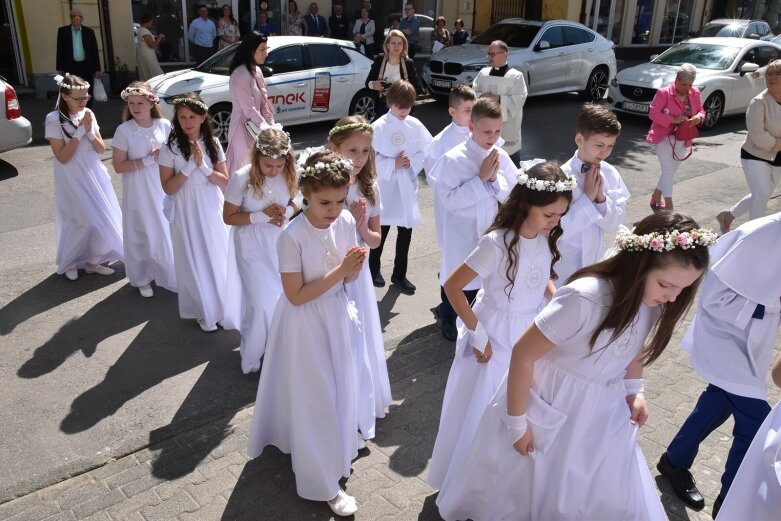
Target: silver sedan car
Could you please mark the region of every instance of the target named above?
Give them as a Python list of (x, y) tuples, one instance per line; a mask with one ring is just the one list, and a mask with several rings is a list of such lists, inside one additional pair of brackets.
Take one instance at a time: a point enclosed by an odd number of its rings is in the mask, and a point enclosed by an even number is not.
[(20, 104), (14, 89), (8, 84), (4, 78), (0, 77), (0, 152), (3, 152), (22, 147), (30, 143), (32, 139), (32, 127), (30, 121), (22, 116)]

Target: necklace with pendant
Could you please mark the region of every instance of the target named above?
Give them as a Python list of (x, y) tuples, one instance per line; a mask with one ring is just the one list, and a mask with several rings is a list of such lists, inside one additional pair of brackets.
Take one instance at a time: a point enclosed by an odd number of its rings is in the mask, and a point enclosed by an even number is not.
[[(543, 279), (543, 271), (535, 265), (535, 264), (539, 248), (539, 237), (535, 239), (535, 246), (533, 255), (529, 256), (531, 259), (529, 267), (526, 272), (522, 277), (522, 283), (529, 288), (533, 288), (539, 286)], [(525, 250), (523, 240), (521, 238), (521, 247), (522, 257), (529, 254)]]
[(324, 269), (326, 273), (339, 266), (340, 262), (337, 255), (330, 248), (326, 240), (330, 233), (330, 226), (323, 230), (317, 228), (309, 222), (314, 234), (319, 240), (325, 251), (325, 255), (323, 262)]

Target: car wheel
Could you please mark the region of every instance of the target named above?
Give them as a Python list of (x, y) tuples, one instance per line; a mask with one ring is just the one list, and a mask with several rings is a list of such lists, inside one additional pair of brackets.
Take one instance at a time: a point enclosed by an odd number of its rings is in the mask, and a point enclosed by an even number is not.
[(719, 92), (715, 92), (708, 96), (703, 104), (703, 108), (705, 112), (705, 119), (702, 125), (702, 129), (711, 129), (717, 124), (723, 114), (724, 106), (724, 96)]
[(210, 108), (210, 113), (215, 137), (217, 137), (224, 148), (227, 147), (230, 122), (231, 119), (232, 105), (228, 103), (219, 103)]
[(609, 74), (608, 70), (604, 66), (599, 66), (592, 71), (587, 81), (585, 89), (579, 93), (583, 100), (590, 101), (598, 101), (603, 98), (608, 88)]
[(373, 120), (376, 114), (376, 105), (377, 101), (375, 95), (367, 89), (363, 89), (357, 93), (351, 102), (349, 110), (350, 115), (360, 115), (364, 117), (369, 121)]

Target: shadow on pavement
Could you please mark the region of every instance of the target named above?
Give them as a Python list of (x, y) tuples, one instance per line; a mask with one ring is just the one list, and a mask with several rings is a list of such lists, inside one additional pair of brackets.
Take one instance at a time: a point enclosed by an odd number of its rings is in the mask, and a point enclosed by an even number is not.
[(657, 488), (660, 493), (660, 498), (666, 513), (670, 521), (689, 521), (690, 517), (685, 505), (674, 493), (671, 485), (667, 479), (660, 475), (654, 476)]
[(418, 521), (441, 521), (442, 519), (439, 514), (437, 505), (435, 504), (438, 494), (439, 493), (434, 493), (434, 494), (427, 496), (423, 504), (423, 507), (418, 517)]
[(1, 159), (0, 160), (0, 181), (2, 181), (13, 178), (18, 176), (18, 171), (16, 167), (9, 163)]
[[(111, 267), (117, 271), (113, 276), (85, 275), (82, 270), (78, 281), (70, 281), (63, 275), (52, 274), (48, 277), (0, 309), (0, 335), (8, 335), (20, 324), (37, 315), (115, 283), (125, 277), (124, 268), (121, 263), (116, 263)], [(49, 372), (58, 366), (50, 367), (50, 362), (42, 359), (43, 352), (38, 353), (43, 345), (19, 371), (19, 376), (23, 378), (32, 378), (40, 376)], [(58, 349), (68, 349), (65, 345)]]
[(332, 520), (335, 516), (324, 502), (310, 501), (300, 498), (296, 492), (294, 475), (292, 469), (290, 456), (283, 453), (273, 446), (267, 446), (259, 457), (246, 463), (230, 496), (221, 519), (225, 521), (256, 521), (260, 519), (272, 519), (297, 521), (303, 519), (318, 521)]

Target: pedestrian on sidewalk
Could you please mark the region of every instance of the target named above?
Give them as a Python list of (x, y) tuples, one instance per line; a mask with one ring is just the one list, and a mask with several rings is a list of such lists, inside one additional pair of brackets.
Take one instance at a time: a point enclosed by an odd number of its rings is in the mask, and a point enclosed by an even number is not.
[(208, 16), (208, 7), (204, 4), (198, 5), (198, 12), (199, 16), (192, 21), (188, 30), (188, 39), (191, 43), (193, 56), (196, 64), (200, 64), (213, 54), (214, 42), (217, 37), (217, 30), (215, 24)]
[(171, 123), (162, 117), (157, 104), (159, 99), (148, 82), (132, 82), (120, 95), (127, 103), (123, 113), (123, 123), (116, 129), (112, 143), (112, 162), (114, 169), (122, 178), (124, 248), (125, 270), (131, 286), (138, 288), (142, 297), (148, 298), (154, 295), (152, 282), (173, 292), (177, 291), (170, 226), (163, 213), (165, 193), (160, 182), (159, 166), (157, 161), (160, 150), (165, 144), (171, 131)]
[[(473, 105), (469, 122), (470, 138), (448, 150), (434, 165), (430, 175), (435, 180), (435, 199), (441, 202), (442, 214), (439, 224), (443, 227), (436, 233), (442, 237), (442, 253), (438, 276), (441, 289), (441, 302), (437, 308), (437, 314), (441, 322), (441, 330), (444, 337), (452, 342), (458, 335), (456, 324), (457, 316), (444, 289), (445, 282), (476, 246), (496, 216), (499, 205), (505, 201), (516, 182), (516, 167), (505, 151), (496, 145), (502, 131), (502, 112), (498, 103), (490, 99), (480, 99)], [(471, 304), (482, 286), (481, 277), (475, 277), (462, 288), (464, 297)]]
[[(71, 24), (58, 28), (56, 54), (56, 67), (59, 74), (63, 76), (67, 74), (74, 75), (82, 78), (86, 81), (94, 83), (100, 76), (101, 72), (100, 58), (95, 33), (92, 29), (83, 25), (84, 15), (80, 9), (71, 9), (70, 14)], [(89, 84), (87, 92), (89, 96), (86, 107), (91, 110), (93, 91), (93, 84)]]
[[(556, 289), (552, 280), (557, 277), (554, 267), (560, 256), (556, 243), (562, 233), (560, 219), (568, 210), (576, 180), (565, 175), (555, 162), (537, 163), (519, 175), (519, 180), (476, 247), (444, 283), (449, 299), (462, 322), (456, 346), (455, 356), (447, 381), (438, 432), (426, 481), (434, 488), (440, 488), (448, 480), (460, 478), (457, 471), (469, 448), (482, 416), (508, 369), (513, 345), (527, 328), (547, 299), (551, 299)], [(472, 280), (481, 278), (482, 288), (471, 308), (463, 290)]]
[(643, 395), (643, 368), (662, 355), (678, 323), (694, 299), (699, 282), (708, 264), (708, 247), (717, 235), (698, 228), (692, 218), (666, 211), (644, 218), (632, 233), (619, 234), (616, 242), (622, 248), (615, 256), (577, 272), (571, 282), (559, 290), (514, 346), (507, 376), (484, 413), (466, 458), (440, 491), (437, 501), (443, 519), (450, 521), (470, 518), (483, 521), (569, 519), (600, 520), (663, 520), (667, 518), (637, 440), (637, 430), (647, 419), (648, 411)]
[[(363, 339), (353, 345), (363, 351), (356, 351), (356, 374), (367, 375), (358, 369), (368, 367), (368, 377), (363, 377), (358, 387), (358, 398), (367, 405), (359, 407), (359, 430), (365, 439), (373, 439), (375, 431), (375, 418), (383, 418), (392, 401), (385, 351), (376, 295), (371, 278), (367, 260), (356, 281), (347, 284), (348, 297), (355, 302), (359, 315)], [(355, 219), (360, 241), (370, 249), (378, 247), (381, 241), (381, 200), (376, 171), (376, 157), (372, 146), (373, 128), (363, 116), (351, 116), (340, 119), (329, 133), (328, 143), (331, 150), (353, 163), (347, 200), (347, 206)]]
[(218, 330), (217, 324), (226, 319), (226, 283), (228, 260), (228, 231), (222, 219), (223, 193), (228, 181), (225, 155), (218, 139), (214, 136), (208, 115), (208, 106), (195, 93), (185, 93), (174, 99), (174, 114), (171, 133), (158, 158), (163, 189), (170, 197), (167, 215), (170, 222), (178, 290), (179, 315), (184, 319), (194, 319), (205, 333)]
[(313, 153), (307, 160), (298, 180), (305, 207), (281, 233), (277, 248), (283, 290), (273, 316), (249, 435), (248, 454), (251, 459), (259, 456), (267, 445), (273, 445), (291, 455), (297, 493), (304, 499), (326, 502), (337, 516), (350, 516), (357, 511), (356, 500), (341, 488), (340, 479), (349, 477), (351, 464), (363, 444), (357, 429), (353, 339), (359, 326), (357, 312), (345, 293), (345, 284), (356, 279), (365, 261), (366, 250), (358, 244), (359, 238), (353, 217), (345, 207), (353, 163), (329, 151)]
[[(251, 152), (250, 162), (231, 175), (225, 194), (223, 213), (224, 223), (231, 226), (231, 239), (242, 289), (244, 310), (241, 326), (241, 338), (240, 351), (242, 373), (247, 374), (259, 371), (266, 347), (271, 320), (282, 288), (277, 259), (277, 242), (282, 229), (297, 208), (293, 202), (297, 192), (297, 179), (294, 153), (289, 135), (278, 128), (264, 128), (259, 134)], [(229, 268), (228, 279), (234, 277)]]
[(741, 151), (741, 161), (750, 193), (729, 209), (719, 213), (717, 217), (722, 233), (728, 232), (734, 219), (749, 211), (749, 219), (755, 219), (766, 215), (768, 201), (781, 179), (781, 60), (775, 60), (767, 66), (765, 74), (766, 89), (751, 100), (746, 113), (747, 133)]
[(100, 159), (106, 148), (97, 122), (92, 111), (85, 106), (90, 98), (88, 91), (90, 84), (85, 80), (73, 74), (63, 78), (59, 77), (59, 90), (56, 109), (48, 114), (45, 121), (45, 134), (54, 155), (55, 205), (55, 230), (57, 246), (57, 274), (64, 274), (70, 280), (77, 281), (79, 269), (102, 275), (114, 275), (114, 270), (101, 264), (123, 259), (122, 214), (107, 170)]
[[(781, 466), (781, 401), (773, 409), (760, 427), (750, 446), (719, 512), (718, 521), (742, 521), (748, 519), (755, 521), (776, 521), (781, 510), (781, 483), (777, 469)], [(776, 386), (781, 387), (781, 356), (775, 360), (771, 376)]]
[(660, 459), (657, 468), (671, 483), (674, 491), (681, 500), (696, 510), (704, 509), (704, 500), (690, 471), (702, 441), (732, 415), (734, 421), (733, 440), (721, 479), (721, 490), (713, 505), (714, 519), (730, 488), (746, 451), (769, 411), (765, 381), (772, 357), (781, 317), (781, 271), (777, 262), (767, 264), (766, 259), (781, 259), (781, 212), (773, 215), (748, 222), (720, 239), (712, 249), (712, 266), (703, 283), (695, 317), (681, 344), (682, 348), (690, 353), (692, 366), (708, 385), (699, 398), (693, 410)]

